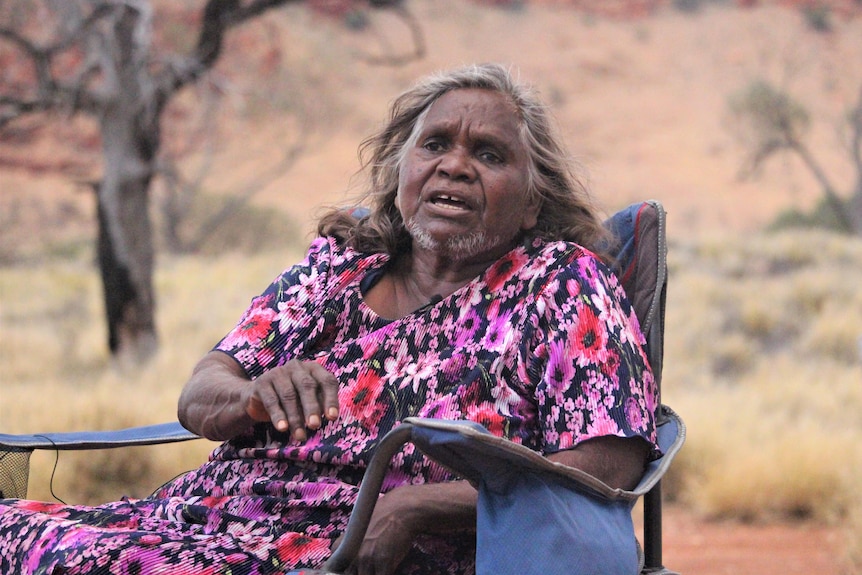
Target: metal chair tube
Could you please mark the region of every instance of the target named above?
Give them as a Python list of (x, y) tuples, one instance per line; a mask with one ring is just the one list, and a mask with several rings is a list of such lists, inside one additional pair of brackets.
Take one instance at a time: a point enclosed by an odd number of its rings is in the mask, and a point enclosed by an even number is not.
[(375, 506), (391, 459), (412, 436), (413, 424), (403, 423), (389, 432), (380, 440), (362, 480), (356, 502), (341, 543), (323, 566), (323, 571), (335, 573), (343, 573), (357, 555), (370, 523), (371, 516)]

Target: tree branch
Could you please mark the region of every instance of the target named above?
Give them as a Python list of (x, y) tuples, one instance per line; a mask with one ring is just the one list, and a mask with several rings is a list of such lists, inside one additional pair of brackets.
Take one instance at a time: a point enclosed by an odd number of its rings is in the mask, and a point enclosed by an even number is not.
[(15, 30), (7, 28), (0, 28), (0, 37), (5, 38), (18, 47), (31, 62), (35, 73), (37, 96), (32, 101), (41, 101), (49, 108), (56, 93), (56, 85), (51, 72), (50, 60), (52, 52), (51, 48), (41, 48), (20, 34)]
[(0, 95), (0, 130), (10, 122), (26, 114), (44, 111), (50, 108), (50, 105), (44, 101), (39, 99), (29, 100), (14, 98), (10, 96)]
[(844, 202), (835, 189), (824, 171), (816, 161), (808, 149), (800, 142), (796, 140), (791, 140), (789, 144), (790, 149), (796, 153), (802, 160), (820, 184), (824, 194), (827, 203), (833, 211), (839, 224), (843, 230), (849, 233), (854, 231), (854, 226), (846, 211)]
[(399, 2), (387, 3), (382, 3), (378, 2), (377, 5), (381, 8), (387, 8), (393, 12), (398, 18), (402, 20), (409, 30), (413, 46), (413, 51), (400, 56), (364, 56), (365, 61), (373, 65), (387, 65), (394, 66), (403, 65), (413, 61), (418, 60), (424, 57), (426, 52), (426, 48), (425, 41), (421, 26), (415, 16)]
[(157, 80), (159, 101), (164, 102), (174, 93), (186, 85), (196, 81), (215, 64), (221, 53), (225, 33), (230, 29), (273, 8), (301, 0), (254, 0), (245, 4), (238, 0), (208, 0), (204, 8), (201, 27), (196, 47), (193, 53), (188, 57), (175, 59), (171, 65), (167, 66)]
[(111, 14), (114, 8), (110, 3), (99, 3), (87, 16), (76, 23), (60, 38), (47, 46), (40, 46), (12, 28), (0, 26), (0, 36), (15, 45), (32, 64), (35, 78), (35, 96), (28, 98), (17, 98), (6, 95), (0, 98), (0, 127), (25, 114), (43, 112), (53, 108), (66, 107), (73, 113), (81, 109), (92, 112), (97, 109), (96, 96), (84, 89), (87, 80), (95, 74), (97, 70), (91, 59), (70, 82), (59, 82), (52, 72), (52, 59), (84, 38), (100, 20)]

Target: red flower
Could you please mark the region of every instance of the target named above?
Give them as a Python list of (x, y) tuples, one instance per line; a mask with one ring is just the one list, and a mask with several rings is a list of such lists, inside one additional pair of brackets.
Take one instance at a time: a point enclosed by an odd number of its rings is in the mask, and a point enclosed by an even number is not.
[(246, 340), (250, 342), (256, 342), (266, 337), (272, 331), (272, 324), (276, 315), (275, 311), (269, 308), (258, 307), (252, 309), (239, 328)]
[(495, 436), (501, 437), (503, 433), (505, 418), (491, 406), (486, 403), (485, 404), (468, 407), (467, 418), (482, 425)]
[(383, 410), (377, 401), (381, 391), (380, 375), (368, 369), (361, 372), (354, 382), (345, 389), (345, 398), (339, 398), (340, 402), (344, 404), (357, 420), (361, 421), (368, 426), (376, 425), (382, 415)]
[(528, 256), (521, 250), (514, 250), (499, 260), (488, 270), (486, 283), (490, 292), (495, 292), (507, 281), (515, 275), (525, 265), (528, 260)]
[(329, 541), (325, 539), (312, 538), (300, 533), (291, 532), (286, 533), (275, 542), (277, 553), (280, 560), (289, 565), (308, 565), (319, 564), (330, 552)]
[(608, 352), (607, 348), (608, 338), (606, 327), (599, 319), (591, 307), (581, 305), (578, 310), (578, 321), (570, 334), (578, 360), (578, 364), (582, 366), (590, 364), (602, 364), (607, 360)]
[(268, 306), (269, 298), (257, 298), (235, 329), (225, 338), (225, 345), (235, 348), (247, 345), (256, 347), (259, 342), (269, 336), (273, 331), (273, 322), (277, 321), (277, 312)]

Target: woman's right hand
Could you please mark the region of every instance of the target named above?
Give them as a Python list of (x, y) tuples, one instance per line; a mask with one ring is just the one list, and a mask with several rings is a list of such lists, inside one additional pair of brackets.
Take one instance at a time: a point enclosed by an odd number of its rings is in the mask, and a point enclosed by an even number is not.
[(255, 422), (271, 422), (279, 431), (289, 432), (294, 439), (302, 441), (308, 438), (307, 429), (318, 429), (322, 424), (324, 419), (333, 420), (338, 417), (338, 383), (335, 377), (318, 363), (309, 361), (293, 361), (265, 373), (252, 382), (233, 358), (221, 352), (211, 351), (198, 362), (178, 401), (178, 418), (187, 429), (213, 440), (219, 441), (229, 439), (245, 431)]
[(266, 372), (253, 381), (253, 391), (249, 397), (245, 407), (247, 413), (253, 420), (263, 422), (270, 421), (279, 431), (288, 432), (295, 441), (305, 441), (307, 437), (307, 429), (316, 430), (320, 428), (324, 418), (333, 422), (338, 416), (338, 379), (317, 362), (292, 360), (290, 362)]

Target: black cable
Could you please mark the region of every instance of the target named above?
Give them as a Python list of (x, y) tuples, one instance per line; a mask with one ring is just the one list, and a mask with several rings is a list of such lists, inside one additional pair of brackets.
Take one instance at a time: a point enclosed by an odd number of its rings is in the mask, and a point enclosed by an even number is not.
[(55, 494), (53, 486), (54, 479), (56, 471), (58, 466), (59, 456), (59, 450), (56, 446), (56, 443), (49, 437), (42, 435), (34, 435), (34, 437), (38, 437), (43, 438), (50, 442), (54, 446), (55, 458), (49, 481), (49, 488), (51, 496), (56, 500), (64, 505), (69, 505), (67, 503)]

